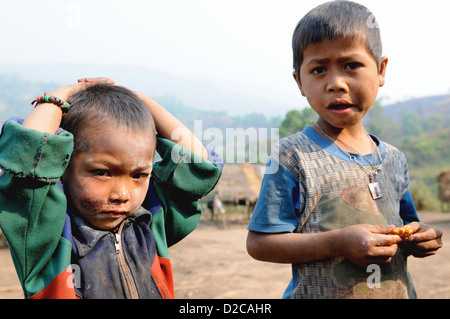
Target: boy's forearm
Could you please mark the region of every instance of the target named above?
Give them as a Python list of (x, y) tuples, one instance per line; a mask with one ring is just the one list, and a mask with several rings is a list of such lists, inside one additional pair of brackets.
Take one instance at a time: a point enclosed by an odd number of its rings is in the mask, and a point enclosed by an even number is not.
[(261, 261), (280, 263), (304, 263), (331, 257), (340, 255), (336, 248), (337, 232), (339, 231), (332, 231), (320, 233), (302, 234), (294, 233), (272, 234), (266, 234), (249, 231), (247, 241), (247, 252), (254, 258)]
[(55, 134), (58, 129), (61, 122), (62, 116), (62, 110), (57, 106), (53, 104), (47, 103), (43, 103), (37, 105), (34, 109), (23, 122), (23, 126), (45, 133), (51, 134)]
[(152, 99), (142, 94), (135, 92), (148, 107), (154, 119), (157, 131), (160, 136), (173, 141), (187, 149), (207, 159), (208, 156), (207, 152), (200, 140), (180, 121), (156, 102)]

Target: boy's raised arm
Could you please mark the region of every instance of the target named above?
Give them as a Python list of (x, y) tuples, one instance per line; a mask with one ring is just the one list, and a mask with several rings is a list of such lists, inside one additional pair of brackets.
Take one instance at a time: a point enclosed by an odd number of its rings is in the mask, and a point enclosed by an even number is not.
[(167, 139), (169, 139), (204, 158), (208, 158), (208, 153), (199, 139), (180, 121), (155, 101), (149, 97), (134, 91), (148, 107), (155, 121), (156, 129), (159, 135)]
[[(156, 130), (161, 137), (171, 140), (176, 143), (204, 158), (208, 158), (208, 153), (202, 143), (185, 125), (169, 112), (155, 101), (146, 95), (130, 89), (132, 91), (144, 102), (149, 109), (155, 122)], [(99, 81), (99, 79), (93, 79), (87, 78), (85, 79), (80, 79), (78, 83), (87, 83)], [(99, 78), (102, 80), (107, 80), (109, 79)]]
[[(56, 183), (62, 175), (68, 164), (73, 148), (73, 136), (66, 132), (56, 135), (62, 116), (61, 108), (51, 103), (39, 103), (21, 125), (15, 121), (7, 121), (4, 126), (0, 140), (0, 167), (2, 167), (0, 194), (0, 226), (7, 239), (16, 270), (26, 298), (75, 298), (73, 287), (67, 285), (72, 275), (70, 260), (72, 246), (68, 240), (61, 235), (66, 219), (67, 200), (64, 194)], [(49, 95), (65, 101), (69, 96), (93, 84), (79, 83), (53, 90)]]
[(62, 114), (62, 110), (54, 105), (49, 103), (43, 103), (37, 105), (34, 109), (23, 122), (23, 126), (45, 133), (51, 134), (55, 134), (61, 122)]

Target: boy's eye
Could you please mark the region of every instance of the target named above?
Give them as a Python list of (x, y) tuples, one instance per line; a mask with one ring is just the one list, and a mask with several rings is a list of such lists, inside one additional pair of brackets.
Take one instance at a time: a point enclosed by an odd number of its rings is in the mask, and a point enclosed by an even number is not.
[(149, 177), (150, 175), (146, 173), (140, 173), (133, 175), (133, 177), (134, 179), (143, 180)]
[(104, 177), (109, 176), (109, 172), (107, 170), (103, 170), (97, 169), (99, 170), (92, 170), (91, 173), (96, 176), (100, 177)]
[(323, 66), (319, 66), (321, 67), (317, 67), (312, 70), (312, 73), (315, 74), (321, 74), (325, 72), (326, 70), (327, 69)]
[(354, 62), (346, 64), (345, 68), (349, 70), (354, 70), (361, 66), (361, 64), (357, 62)]

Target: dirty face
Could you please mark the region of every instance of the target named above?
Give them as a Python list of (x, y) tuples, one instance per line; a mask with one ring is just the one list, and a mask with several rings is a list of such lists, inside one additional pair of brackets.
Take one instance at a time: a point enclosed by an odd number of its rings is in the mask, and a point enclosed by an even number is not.
[(383, 57), (379, 68), (375, 60), (367, 49), (365, 40), (360, 38), (345, 39), (341, 38), (332, 40), (326, 39), (318, 43), (311, 44), (304, 50), (304, 58), (300, 70), (300, 75), (294, 72), (294, 77), (303, 96), (307, 98), (310, 105), (320, 116), (321, 124), (327, 124), (341, 129), (359, 124), (370, 109), (376, 99), (379, 87), (383, 86), (385, 82), (385, 75), (388, 59)]
[(89, 127), (80, 132), (79, 139), (84, 141), (83, 148), (74, 152), (72, 159), (63, 177), (64, 190), (66, 194), (70, 211), (82, 217), (94, 227), (105, 230), (114, 228), (137, 210), (144, 200), (148, 189), (153, 161), (155, 136), (144, 130), (131, 130), (125, 127), (110, 125), (102, 125), (102, 127)]

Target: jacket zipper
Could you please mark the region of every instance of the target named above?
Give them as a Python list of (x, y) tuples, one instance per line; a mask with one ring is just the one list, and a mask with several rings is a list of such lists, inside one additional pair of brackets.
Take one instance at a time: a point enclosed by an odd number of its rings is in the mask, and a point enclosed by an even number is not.
[(139, 297), (135, 283), (131, 273), (131, 270), (126, 260), (122, 247), (122, 231), (124, 226), (126, 222), (122, 222), (119, 228), (115, 230), (113, 234), (114, 236), (115, 247), (118, 259), (119, 267), (123, 278), (125, 283), (126, 296), (131, 299), (139, 299)]

